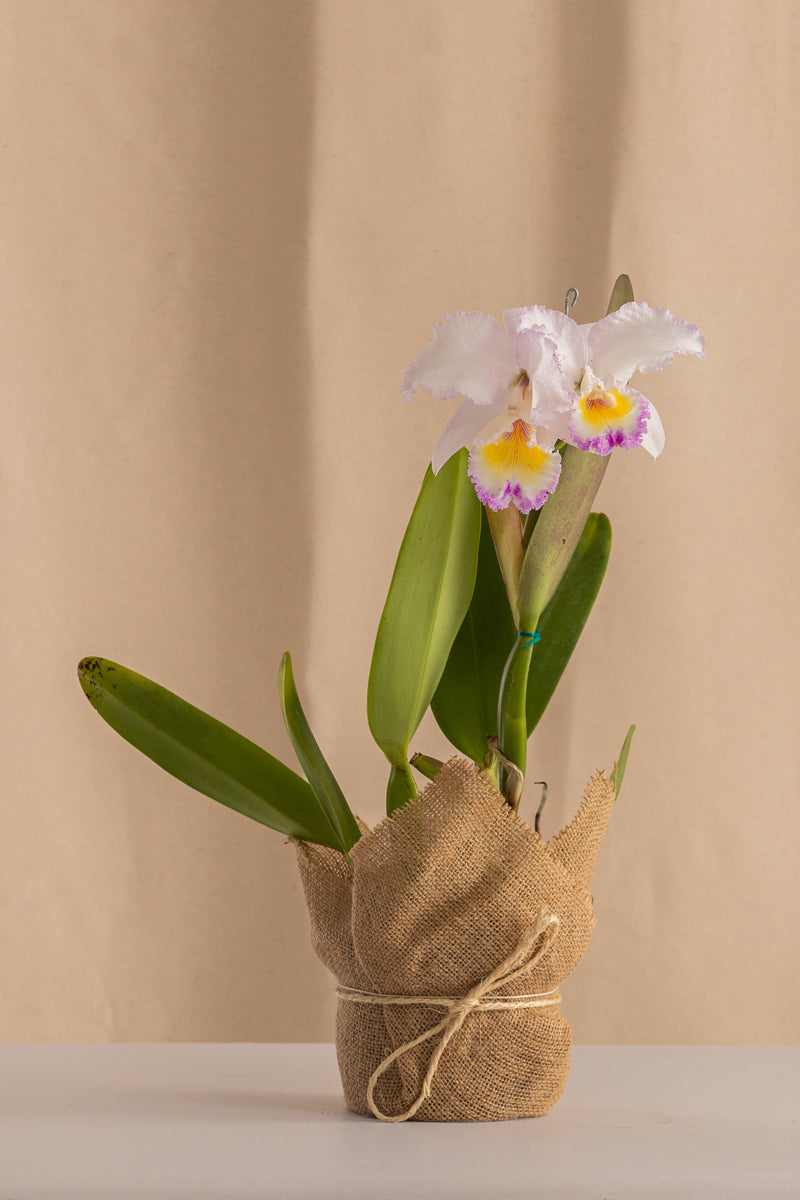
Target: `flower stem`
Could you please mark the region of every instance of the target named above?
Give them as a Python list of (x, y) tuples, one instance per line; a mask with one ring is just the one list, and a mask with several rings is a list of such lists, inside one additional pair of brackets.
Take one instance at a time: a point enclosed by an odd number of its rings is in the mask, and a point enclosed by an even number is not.
[(418, 790), (408, 762), (392, 764), (387, 788), (387, 797), (386, 801), (387, 815), (391, 815), (394, 811), (418, 795)]
[[(524, 638), (517, 637), (506, 663), (501, 682), (498, 710), (498, 746), (501, 754), (514, 763), (523, 776), (525, 772), (528, 734), (526, 710), (527, 688), (532, 651), (532, 644)], [(501, 789), (515, 812), (520, 800), (519, 792), (515, 787), (512, 795), (510, 789), (514, 786), (509, 771), (500, 770)]]
[[(520, 629), (533, 633), (542, 614), (563, 576), (585, 524), (593, 501), (608, 465), (609, 458), (567, 447), (562, 452), (562, 475), (555, 492), (543, 507), (533, 529), (523, 562), (520, 581), (519, 600)], [(528, 732), (526, 709), (528, 681), (533, 645), (531, 638), (518, 637), (508, 657), (502, 678), (498, 708), (498, 748), (525, 776)], [(501, 770), (502, 790), (514, 809), (520, 800), (506, 773)]]

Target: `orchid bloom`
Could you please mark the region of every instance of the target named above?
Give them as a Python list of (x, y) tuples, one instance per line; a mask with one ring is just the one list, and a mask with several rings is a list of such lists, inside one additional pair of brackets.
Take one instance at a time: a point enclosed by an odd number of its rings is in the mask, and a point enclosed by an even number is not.
[[(670, 363), (676, 353), (704, 356), (703, 339), (697, 327), (641, 302), (631, 302), (597, 322), (580, 326), (565, 314), (537, 306), (505, 311), (503, 329), (493, 317), (473, 311), (451, 314), (435, 328), (431, 341), (409, 367), (404, 378), (403, 396), (410, 401), (419, 385), (437, 398), (467, 397), (446, 427), (431, 456), (434, 473), (461, 447), (470, 447), (469, 473), (481, 501), (496, 511), (513, 503), (523, 514), (541, 507), (557, 485), (561, 460), (554, 448), (559, 439), (580, 449), (607, 456), (614, 449), (642, 445), (655, 459), (664, 447), (664, 430), (654, 406), (628, 383), (635, 372), (659, 371)], [(501, 428), (494, 438), (477, 440), (493, 423)]]

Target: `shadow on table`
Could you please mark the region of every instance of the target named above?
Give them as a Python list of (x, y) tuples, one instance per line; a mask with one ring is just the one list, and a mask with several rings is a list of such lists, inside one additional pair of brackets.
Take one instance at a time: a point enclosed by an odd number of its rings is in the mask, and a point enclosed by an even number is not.
[(6, 1110), (0, 1104), (0, 1125), (7, 1118), (19, 1119), (32, 1112), (39, 1117), (64, 1121), (103, 1120), (113, 1122), (137, 1117), (154, 1120), (197, 1120), (199, 1116), (219, 1121), (229, 1117), (232, 1121), (261, 1120), (268, 1116), (273, 1119), (282, 1113), (294, 1123), (337, 1119), (363, 1120), (347, 1109), (342, 1099), (325, 1093), (288, 1094), (276, 1092), (241, 1091), (204, 1091), (198, 1088), (152, 1089), (127, 1086), (117, 1092), (110, 1086), (101, 1094), (67, 1095), (17, 1094)]
[(183, 1111), (195, 1113), (201, 1111), (217, 1119), (229, 1114), (238, 1120), (244, 1116), (259, 1119), (268, 1114), (273, 1117), (282, 1112), (293, 1119), (312, 1121), (317, 1119), (344, 1118), (361, 1119), (347, 1109), (341, 1097), (332, 1098), (329, 1093), (313, 1093), (287, 1094), (283, 1092), (228, 1092), (210, 1093), (186, 1088), (167, 1091), (160, 1089), (154, 1101), (160, 1107), (168, 1107), (171, 1113)]

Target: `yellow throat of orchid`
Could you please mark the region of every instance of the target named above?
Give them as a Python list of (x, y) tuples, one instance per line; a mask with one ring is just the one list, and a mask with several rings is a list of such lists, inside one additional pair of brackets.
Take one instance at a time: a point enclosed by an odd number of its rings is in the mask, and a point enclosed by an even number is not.
[(525, 514), (533, 508), (540, 508), (556, 486), (560, 472), (560, 456), (556, 453), (542, 449), (535, 444), (533, 427), (517, 415), (511, 427), (490, 441), (474, 444), (469, 459), (469, 473), (481, 502), (496, 510), (513, 504)]
[(487, 444), (482, 448), (484, 461), (490, 470), (507, 479), (527, 475), (538, 477), (547, 454), (536, 445), (531, 444), (533, 429), (521, 418), (516, 418), (511, 429), (503, 433), (494, 441)]
[(615, 388), (608, 389), (598, 383), (579, 399), (578, 407), (583, 418), (589, 425), (599, 428), (612, 422), (616, 423), (624, 420), (633, 410), (634, 402), (630, 397)]

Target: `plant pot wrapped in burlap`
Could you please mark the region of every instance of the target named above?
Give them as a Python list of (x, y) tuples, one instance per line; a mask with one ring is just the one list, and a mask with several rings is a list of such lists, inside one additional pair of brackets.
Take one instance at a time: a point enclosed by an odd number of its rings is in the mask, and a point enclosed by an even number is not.
[(473, 1121), (544, 1115), (566, 1086), (572, 1031), (558, 1009), (558, 985), (575, 968), (586, 948), (594, 922), (589, 885), (615, 795), (614, 785), (602, 771), (591, 780), (577, 816), (548, 843), (514, 813), (498, 790), (468, 761), (454, 757), (422, 794), (362, 837), (352, 849), (352, 864), (336, 851), (300, 841), (296, 848), (310, 916), (314, 951), (338, 979), (337, 1051), (346, 1102), (353, 1111), (387, 1120)]

